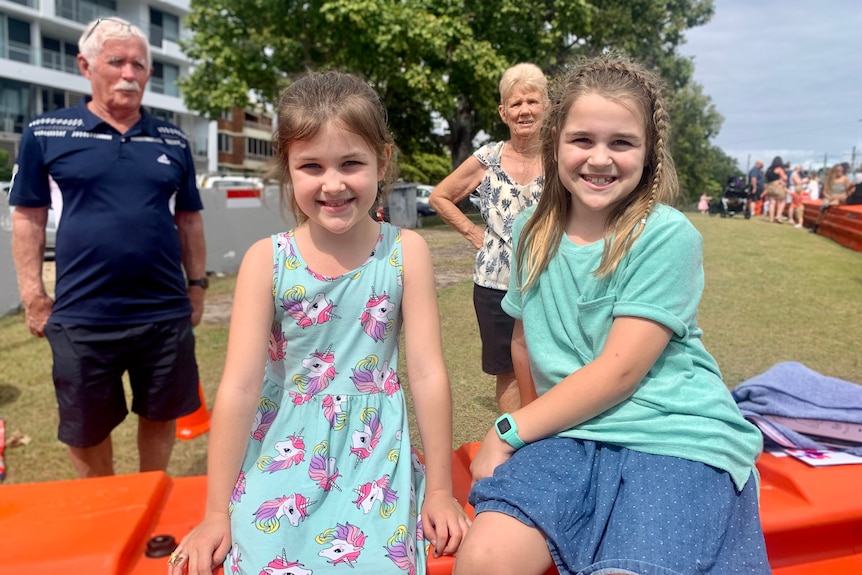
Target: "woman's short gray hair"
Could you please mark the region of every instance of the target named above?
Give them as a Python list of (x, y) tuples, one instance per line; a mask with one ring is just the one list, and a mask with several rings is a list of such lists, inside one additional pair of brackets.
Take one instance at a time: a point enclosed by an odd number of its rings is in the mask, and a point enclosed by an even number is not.
[(111, 39), (117, 39), (124, 40), (132, 38), (139, 38), (145, 47), (147, 66), (151, 68), (152, 62), (149, 44), (149, 40), (140, 28), (123, 19), (116, 17), (106, 17), (92, 21), (86, 26), (78, 42), (79, 51), (89, 64), (101, 52), (106, 40)]
[(500, 103), (504, 105), (508, 98), (517, 87), (528, 91), (534, 90), (542, 94), (544, 102), (548, 102), (547, 87), (548, 81), (541, 69), (537, 65), (530, 63), (519, 63), (507, 69), (504, 73), (499, 83)]

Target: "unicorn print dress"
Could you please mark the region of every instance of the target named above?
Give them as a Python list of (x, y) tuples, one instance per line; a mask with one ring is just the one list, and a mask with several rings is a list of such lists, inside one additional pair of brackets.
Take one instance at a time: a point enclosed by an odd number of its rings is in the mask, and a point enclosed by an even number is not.
[(232, 547), (225, 563), (226, 575), (248, 574), (301, 575), (341, 573), (425, 573), (426, 548), (419, 513), (424, 495), (424, 470), (411, 446), (404, 392), (397, 374), (403, 274), (400, 230), (384, 223), (373, 253), (361, 267), (335, 278), (319, 275), (302, 260), (291, 231), (273, 236), (274, 248), (273, 291), (275, 308), (262, 393), (243, 462), (230, 502)]

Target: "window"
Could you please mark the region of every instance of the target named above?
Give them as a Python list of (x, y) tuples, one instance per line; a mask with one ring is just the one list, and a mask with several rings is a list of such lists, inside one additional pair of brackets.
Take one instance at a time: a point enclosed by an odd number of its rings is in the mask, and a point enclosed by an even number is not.
[(231, 154), (233, 153), (233, 137), (228, 134), (222, 133), (218, 133), (218, 146), (217, 150), (220, 152)]
[(27, 84), (8, 79), (0, 79), (0, 132), (7, 132), (22, 133), (26, 120), (34, 115), (34, 110), (31, 109), (31, 86)]
[(272, 141), (254, 138), (246, 138), (246, 153), (248, 156), (267, 157), (267, 158), (272, 156), (272, 146), (271, 142)]
[(175, 15), (152, 8), (150, 8), (150, 44), (154, 46), (161, 46), (163, 40), (168, 40), (173, 42), (177, 42), (179, 38), (179, 31), (180, 27), (179, 18)]
[(151, 91), (171, 96), (179, 97), (180, 93), (177, 84), (179, 73), (179, 69), (177, 66), (153, 61), (153, 74), (149, 82)]
[(10, 0), (13, 2), (21, 5), (28, 6), (34, 8), (38, 8), (38, 5), (37, 0)]
[(164, 38), (173, 42), (177, 42), (179, 38), (180, 25), (178, 17), (172, 14), (165, 13), (163, 16), (163, 20)]
[(117, 16), (116, 1), (112, 0), (57, 0), (56, 5), (56, 12), (59, 16), (85, 24), (98, 18), (106, 17)]
[(65, 92), (60, 90), (56, 90), (49, 88), (42, 88), (41, 92), (42, 108), (42, 113), (44, 113), (66, 107), (66, 103)]
[(0, 33), (8, 39), (6, 45), (3, 55), (4, 58), (20, 62), (28, 63), (32, 63), (31, 52), (31, 46), (30, 23), (13, 18), (7, 16), (5, 35), (1, 29)]
[(156, 118), (170, 123), (172, 124), (176, 124), (175, 119), (175, 113), (171, 111), (151, 107), (147, 109), (151, 115)]
[(64, 43), (64, 58), (63, 62), (64, 67), (64, 71), (81, 75), (77, 60), (78, 48), (77, 43), (68, 43)]
[(62, 71), (69, 73), (76, 73), (80, 74), (77, 64), (76, 54), (79, 52), (76, 44), (65, 42), (52, 38), (46, 36), (42, 36), (41, 66), (47, 68)]

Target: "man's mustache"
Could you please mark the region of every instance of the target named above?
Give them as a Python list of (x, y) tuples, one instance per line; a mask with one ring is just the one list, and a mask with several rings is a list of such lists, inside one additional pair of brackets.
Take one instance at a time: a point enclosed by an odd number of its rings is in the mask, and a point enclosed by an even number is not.
[(122, 80), (116, 84), (114, 88), (115, 90), (128, 91), (140, 92), (141, 90), (139, 83), (132, 81), (126, 81)]

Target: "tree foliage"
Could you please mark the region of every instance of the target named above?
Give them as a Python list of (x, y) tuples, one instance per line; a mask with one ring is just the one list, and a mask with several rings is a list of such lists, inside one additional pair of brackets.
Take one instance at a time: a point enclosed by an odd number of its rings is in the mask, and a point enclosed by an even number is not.
[[(496, 111), (498, 101), (497, 84), (504, 69), (517, 62), (531, 61), (553, 76), (579, 57), (611, 49), (628, 53), (661, 73), (668, 83), (676, 132), (672, 143), (681, 172), (693, 171), (684, 177), (684, 192), (701, 190), (710, 171), (703, 163), (711, 154), (709, 138), (716, 133), (722, 120), (698, 86), (691, 83), (692, 63), (676, 54), (686, 29), (705, 23), (713, 13), (712, 0), (309, 0), (192, 0), (187, 24), (194, 34), (182, 47), (197, 66), (180, 84), (188, 106), (213, 118), (232, 106), (244, 107), (252, 100), (275, 105), (283, 88), (306, 71), (335, 69), (363, 76), (376, 88), (389, 112), (389, 122), (410, 172), (434, 179), (436, 172), (420, 167), (447, 148), (454, 167), (473, 152), (472, 143), (481, 130), (493, 137), (507, 137)], [(444, 135), (434, 131), (433, 117), (443, 118), (449, 127)]]
[(0, 150), (0, 181), (7, 181), (11, 180), (13, 169), (11, 164), (10, 155), (6, 150)]

